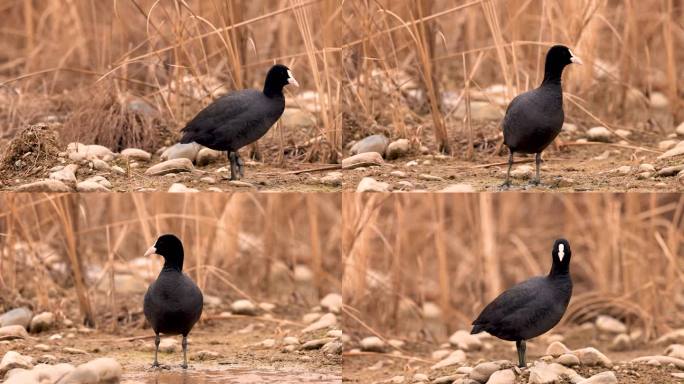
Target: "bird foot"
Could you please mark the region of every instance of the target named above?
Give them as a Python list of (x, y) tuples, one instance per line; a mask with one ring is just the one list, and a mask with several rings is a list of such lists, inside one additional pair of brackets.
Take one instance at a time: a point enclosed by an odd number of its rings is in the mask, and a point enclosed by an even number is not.
[(185, 364), (181, 364), (180, 367), (184, 369), (187, 369), (188, 367), (188, 365), (184, 363)]
[(543, 185), (539, 179), (534, 179), (530, 181), (529, 185), (532, 186), (538, 187)]
[(511, 187), (511, 182), (509, 181), (505, 181), (504, 183), (499, 186), (499, 188), (501, 191), (505, 191), (510, 189)]

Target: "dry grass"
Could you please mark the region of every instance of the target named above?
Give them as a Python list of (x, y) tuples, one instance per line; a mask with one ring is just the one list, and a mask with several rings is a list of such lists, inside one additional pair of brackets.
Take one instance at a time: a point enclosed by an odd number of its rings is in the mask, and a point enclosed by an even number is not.
[[(35, 1), (11, 0), (0, 3), (0, 15), (5, 21), (0, 31), (0, 118), (3, 122), (0, 135), (9, 137), (28, 123), (40, 122), (52, 117), (64, 123), (60, 134), (65, 142), (77, 140), (105, 145), (113, 149), (134, 146), (155, 150), (175, 139), (175, 132), (201, 108), (223, 92), (248, 87), (262, 88), (266, 70), (276, 62), (290, 65), (305, 90), (317, 92), (314, 116), (319, 122), (314, 128), (301, 128), (294, 132), (283, 131), (282, 127), (275, 128), (262, 141), (261, 151), (269, 153), (268, 158), (282, 160), (287, 146), (294, 145), (305, 148), (306, 156), (298, 156), (297, 160), (335, 162), (341, 149), (341, 113), (339, 107), (341, 81), (341, 36), (337, 31), (341, 4), (332, 0), (226, 1), (210, 0), (201, 2), (137, 0), (108, 2), (92, 1), (63, 2), (59, 0)], [(293, 94), (289, 92), (288, 99), (293, 104)]]
[[(610, 314), (645, 329), (646, 337), (650, 338), (684, 322), (682, 314), (684, 281), (683, 263), (684, 199), (677, 194), (573, 194), (551, 195), (518, 193), (496, 194), (474, 194), (344, 195), (343, 250), (344, 258), (343, 295), (350, 312), (372, 328), (390, 332), (402, 329), (424, 303), (429, 301), (438, 304), (450, 331), (466, 328), (485, 304), (504, 289), (531, 276), (545, 274), (550, 267), (551, 247), (555, 238), (564, 237), (569, 240), (573, 251), (571, 271), (575, 285), (573, 297), (564, 322), (578, 323), (595, 318), (597, 314)], [(352, 330), (360, 326), (355, 320), (348, 323)]]
[[(28, 301), (33, 308), (51, 310), (57, 313), (67, 312), (74, 298), (80, 305), (80, 313), (87, 323), (111, 324), (108, 319), (124, 320), (140, 314), (142, 295), (121, 294), (129, 273), (156, 276), (159, 266), (130, 265), (163, 233), (174, 233), (182, 239), (186, 254), (185, 269), (207, 294), (225, 299), (285, 300), (279, 304), (315, 305), (318, 296), (340, 290), (340, 197), (330, 194), (227, 194), (52, 194), (6, 194), (0, 197), (0, 311)], [(315, 275), (312, 295), (304, 295), (297, 289), (287, 290), (294, 285), (294, 267), (307, 266)]]
[[(346, 72), (350, 82), (358, 86), (349, 91), (345, 143), (375, 133), (384, 133), (393, 138), (406, 137), (417, 147), (421, 144), (470, 159), (474, 147), (490, 155), (494, 147), (485, 143), (497, 141), (499, 119), (478, 122), (473, 130), (470, 110), (471, 100), (490, 102), (503, 115), (507, 102), (518, 93), (537, 86), (542, 79), (545, 52), (550, 45), (558, 43), (567, 45), (586, 62), (584, 67), (573, 66), (565, 76), (566, 119), (583, 127), (606, 125), (609, 129), (626, 128), (641, 134), (657, 134), (661, 137), (673, 131), (673, 124), (683, 120), (684, 95), (681, 86), (684, 82), (684, 72), (681, 67), (684, 55), (679, 47), (684, 46), (684, 10), (681, 3), (669, 0), (625, 1), (599, 0), (566, 1), (560, 0), (494, 0), (458, 1), (436, 0), (404, 1), (381, 0), (347, 2), (345, 20), (352, 35), (347, 43), (349, 62)], [(647, 99), (656, 90), (669, 97), (669, 109), (656, 115), (648, 110)], [(503, 85), (502, 95), (496, 97), (483, 91), (493, 85)], [(441, 105), (442, 92), (453, 92), (455, 104)]]

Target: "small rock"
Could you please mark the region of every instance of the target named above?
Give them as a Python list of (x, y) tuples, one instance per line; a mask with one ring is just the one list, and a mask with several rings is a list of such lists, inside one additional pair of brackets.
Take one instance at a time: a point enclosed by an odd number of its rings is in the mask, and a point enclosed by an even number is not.
[(230, 180), (228, 183), (228, 185), (240, 188), (256, 188), (255, 185), (251, 184), (251, 183), (239, 180)]
[(449, 343), (457, 348), (467, 352), (472, 351), (480, 350), (482, 348), (482, 344), (481, 340), (477, 337), (464, 330), (459, 330), (452, 334), (449, 338)]
[(33, 317), (31, 321), (30, 328), (31, 332), (38, 333), (52, 328), (55, 322), (55, 315), (51, 312), (43, 312)]
[(439, 360), (441, 360), (447, 357), (452, 351), (444, 349), (440, 349), (440, 350), (433, 351), (431, 355), (432, 359)]
[(74, 183), (78, 180), (76, 180), (75, 172), (78, 170), (79, 166), (75, 164), (69, 164), (62, 169), (58, 171), (50, 173), (49, 178), (50, 179), (68, 183)]
[(168, 192), (171, 193), (186, 193), (199, 192), (199, 190), (194, 188), (190, 188), (181, 183), (174, 183), (169, 187)]
[(33, 315), (30, 309), (26, 307), (19, 307), (21, 308), (16, 308), (9, 311), (0, 316), (0, 327), (3, 327), (13, 325), (20, 325), (25, 328), (28, 328)]
[(614, 351), (626, 351), (632, 349), (632, 344), (631, 339), (628, 334), (619, 334), (615, 336), (615, 337), (611, 343), (610, 349)]
[(193, 142), (185, 144), (178, 143), (166, 149), (160, 156), (162, 160), (186, 159), (190, 161), (191, 163), (195, 161), (198, 153), (202, 147), (198, 144)]
[(358, 185), (356, 191), (359, 192), (389, 192), (389, 184), (384, 182), (380, 182), (370, 177), (364, 177)]
[(624, 323), (610, 316), (599, 315), (596, 320), (596, 326), (599, 331), (603, 332), (616, 334), (623, 333), (627, 333), (627, 328)]
[[(75, 348), (68, 347), (64, 347), (62, 351), (67, 354), (82, 355), (86, 355), (89, 353), (84, 350)], [(161, 344), (160, 347), (161, 349)]]
[(391, 160), (396, 159), (402, 157), (408, 153), (409, 149), (409, 140), (405, 139), (400, 139), (391, 143), (387, 146), (386, 153), (386, 158)]
[(336, 293), (330, 293), (324, 297), (320, 302), (321, 307), (326, 310), (333, 313), (339, 314), (341, 310), (343, 301), (341, 295)]
[(330, 172), (320, 179), (320, 182), (325, 185), (327, 185), (333, 187), (338, 187), (342, 185), (342, 181), (343, 175), (341, 172), (334, 171), (336, 172)]
[(342, 354), (343, 344), (338, 341), (334, 340), (325, 344), (321, 349), (322, 352), (326, 354), (336, 355), (340, 355)]
[(74, 370), (70, 372), (61, 379), (59, 383), (71, 384), (100, 383), (117, 383), (120, 381), (122, 374), (122, 367), (117, 361), (111, 358), (98, 358), (80, 365)]
[(453, 184), (449, 185), (441, 190), (440, 192), (449, 193), (470, 193), (475, 192), (475, 188), (472, 185), (463, 183), (458, 183), (460, 184)]
[(639, 171), (644, 172), (655, 172), (656, 170), (653, 164), (644, 163), (639, 165)]
[(530, 179), (534, 171), (533, 167), (529, 165), (521, 165), (513, 169), (510, 174), (512, 178), (519, 179)]
[(354, 144), (350, 150), (351, 155), (374, 152), (379, 154), (384, 155), (388, 146), (389, 140), (387, 137), (382, 134), (375, 134), (377, 135), (372, 135), (358, 141)]
[(571, 353), (571, 352), (562, 342), (556, 341), (550, 344), (547, 348), (545, 354), (548, 355), (555, 357), (558, 357), (565, 354)]
[(133, 148), (128, 148), (121, 151), (121, 155), (125, 158), (138, 161), (149, 161), (151, 158), (151, 154), (148, 152), (141, 149)]
[(29, 356), (25, 356), (15, 351), (7, 351), (0, 362), (0, 378), (8, 371), (16, 368), (29, 369), (33, 367), (33, 359)]
[(379, 153), (375, 152), (367, 152), (363, 153), (360, 153), (344, 159), (342, 161), (342, 168), (347, 170), (356, 168), (360, 167), (375, 166), (383, 165), (384, 161), (382, 157)]
[(419, 373), (417, 373), (413, 375), (412, 380), (413, 383), (425, 382), (429, 381), (429, 376), (425, 374)]
[(203, 166), (208, 165), (215, 162), (224, 155), (225, 152), (218, 151), (208, 148), (203, 148), (197, 153), (195, 163), (199, 166)]
[(614, 384), (619, 383), (613, 371), (606, 371), (592, 376), (584, 380), (578, 382), (578, 384)]
[(159, 351), (163, 353), (173, 353), (177, 351), (178, 349), (178, 342), (175, 338), (167, 337), (168, 338), (163, 338), (160, 340)]
[(587, 131), (588, 140), (592, 141), (599, 142), (610, 142), (612, 138), (613, 133), (605, 127), (600, 126), (591, 128)]
[(334, 339), (330, 338), (320, 338), (322, 339), (318, 339), (307, 341), (300, 347), (304, 350), (315, 350), (320, 349), (329, 342), (334, 341)]
[(571, 353), (566, 353), (556, 358), (556, 362), (562, 365), (569, 367), (576, 366), (580, 364), (580, 361), (578, 357)]
[(684, 345), (678, 344), (672, 344), (666, 349), (665, 354), (668, 356), (684, 360)]
[(430, 369), (435, 370), (459, 364), (463, 364), (466, 360), (466, 355), (462, 350), (457, 350), (452, 352), (449, 356), (443, 359), (436, 364), (432, 365)]
[(663, 140), (658, 143), (658, 149), (665, 151), (666, 151), (675, 147), (679, 142), (678, 140)]
[(337, 324), (337, 319), (334, 313), (327, 313), (319, 318), (319, 319), (302, 330), (301, 333), (307, 333), (312, 332), (317, 330), (331, 327)]
[(421, 180), (430, 181), (443, 181), (445, 180), (441, 177), (427, 174), (421, 174), (417, 177)]
[(404, 165), (409, 168), (411, 167), (414, 167), (419, 165), (417, 161), (416, 160), (412, 160), (408, 162)]
[(264, 340), (260, 343), (259, 343), (262, 347), (269, 348), (273, 348), (276, 344), (276, 340), (272, 339), (268, 339)]
[(601, 366), (609, 368), (613, 365), (610, 359), (595, 348), (591, 347), (586, 347), (572, 352), (579, 358), (582, 365), (593, 366)]
[(99, 171), (107, 171), (111, 168), (109, 164), (103, 160), (98, 159), (94, 159), (90, 162), (92, 163), (92, 168)]
[(283, 344), (286, 345), (299, 345), (300, 343), (299, 339), (296, 337), (290, 336), (283, 338)]
[(200, 178), (200, 182), (206, 183), (207, 184), (212, 185), (216, 184), (216, 179), (212, 177), (208, 176)]
[(111, 169), (114, 173), (122, 175), (125, 175), (126, 173), (126, 171), (122, 168), (119, 166), (112, 166)]
[(23, 339), (28, 338), (28, 334), (26, 329), (21, 325), (10, 325), (6, 326), (0, 327), (0, 340), (4, 340)]
[(406, 172), (401, 171), (397, 170), (398, 171), (393, 171), (389, 174), (392, 176), (400, 178), (404, 178), (408, 176), (407, 175)]
[(549, 364), (539, 361), (530, 368), (529, 380), (529, 384), (551, 384), (560, 382), (562, 376), (576, 376), (576, 372), (559, 364), (553, 363)]
[(656, 175), (660, 177), (668, 177), (673, 176), (684, 170), (684, 164), (680, 165), (672, 166), (665, 167), (658, 171)]
[(192, 356), (192, 359), (196, 361), (204, 361), (215, 360), (219, 358), (220, 356), (217, 352), (202, 350), (203, 351), (199, 351)]
[(77, 183), (76, 188), (77, 191), (86, 193), (93, 192), (109, 192), (110, 190), (106, 187), (102, 185), (99, 183), (92, 181), (86, 181), (88, 180)]
[(363, 338), (360, 343), (362, 351), (377, 352), (384, 352), (386, 348), (386, 344), (379, 338), (374, 336)]
[(230, 307), (232, 312), (239, 315), (255, 316), (257, 313), (257, 309), (255, 305), (249, 300), (244, 299), (238, 300), (233, 302)]
[(515, 384), (516, 376), (512, 369), (506, 369), (504, 370), (500, 370), (493, 373), (489, 378), (486, 384)]
[(562, 132), (571, 133), (575, 133), (579, 130), (578, 129), (577, 125), (570, 123), (564, 123), (562, 127)]
[(469, 378), (476, 381), (480, 383), (486, 383), (487, 381), (493, 373), (500, 370), (505, 369), (510, 367), (510, 362), (504, 361), (499, 361), (495, 362), (484, 362), (477, 365), (473, 369), (469, 374)]
[(655, 365), (651, 362), (656, 362), (659, 364), (671, 364), (680, 369), (684, 369), (684, 360), (668, 356), (644, 356), (631, 360), (631, 362), (636, 363), (647, 363), (650, 365)]
[(165, 175), (171, 173), (185, 172), (189, 172), (193, 170), (193, 166), (191, 161), (186, 158), (178, 158), (176, 159), (168, 160), (150, 167), (145, 173), (145, 175), (152, 176), (158, 176)]

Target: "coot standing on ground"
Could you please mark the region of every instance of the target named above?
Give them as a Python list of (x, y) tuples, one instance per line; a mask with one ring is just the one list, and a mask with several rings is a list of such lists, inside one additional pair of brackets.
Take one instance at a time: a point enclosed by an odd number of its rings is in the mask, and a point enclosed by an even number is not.
[(526, 367), (525, 358), (526, 345), (524, 341), (538, 336), (550, 330), (560, 321), (566, 310), (572, 294), (572, 282), (569, 270), (571, 251), (568, 241), (564, 239), (559, 239), (555, 241), (552, 253), (552, 265), (551, 270), (547, 276), (535, 277), (518, 284), (505, 291), (487, 306), (473, 323), (472, 334), (485, 331), (501, 339), (516, 342), (520, 367)]
[(144, 314), (155, 333), (155, 351), (153, 367), (159, 367), (157, 357), (160, 341), (160, 333), (170, 335), (182, 335), (183, 361), (182, 368), (187, 368), (187, 336), (201, 315), (203, 306), (203, 295), (199, 288), (187, 275), (182, 272), (184, 257), (182, 241), (170, 233), (159, 237), (154, 245), (148, 249), (144, 256), (158, 254), (164, 257), (165, 263), (158, 277), (149, 287), (144, 298)]
[(535, 154), (536, 176), (532, 183), (536, 185), (540, 184), (540, 173), (541, 153), (556, 137), (560, 132), (564, 122), (563, 99), (561, 81), (563, 69), (568, 65), (572, 63), (582, 64), (581, 60), (574, 55), (567, 46), (556, 45), (549, 50), (546, 57), (544, 78), (541, 85), (536, 89), (520, 94), (512, 100), (507, 109), (503, 122), (504, 144), (509, 148), (509, 154), (507, 175), (503, 187), (510, 187), (510, 174), (513, 162), (514, 152)]
[(268, 72), (265, 81), (263, 91), (252, 89), (236, 91), (223, 96), (213, 102), (197, 114), (182, 130), (181, 144), (194, 142), (215, 150), (227, 152), (231, 173), (231, 180), (236, 180), (244, 175), (243, 162), (238, 153), (239, 149), (261, 138), (276, 122), (281, 116), (285, 107), (285, 99), (283, 93), (283, 87), (289, 84), (299, 86), (291, 71), (286, 66), (278, 64), (273, 66)]

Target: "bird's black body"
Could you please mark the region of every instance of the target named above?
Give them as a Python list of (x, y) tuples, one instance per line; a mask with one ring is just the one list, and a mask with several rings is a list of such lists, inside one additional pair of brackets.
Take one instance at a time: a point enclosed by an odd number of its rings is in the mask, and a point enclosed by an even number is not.
[(156, 335), (155, 344), (156, 345), (154, 366), (158, 366), (157, 353), (160, 339), (159, 334), (183, 335), (184, 368), (188, 367), (186, 355), (187, 347), (187, 336), (201, 316), (203, 307), (203, 296), (198, 286), (186, 275), (182, 271), (184, 255), (181, 241), (173, 235), (162, 235), (145, 255), (156, 253), (162, 255), (165, 260), (165, 264), (156, 280), (150, 285), (145, 295), (143, 309), (146, 318), (150, 324)]
[(182, 130), (181, 144), (194, 142), (212, 149), (220, 151), (227, 151), (231, 167), (231, 179), (236, 179), (242, 172), (242, 164), (237, 151), (241, 148), (256, 141), (267, 133), (282, 115), (285, 108), (285, 99), (283, 93), (283, 87), (288, 84), (297, 84), (288, 68), (282, 65), (275, 65), (268, 71), (263, 91), (249, 89), (232, 92), (219, 98), (197, 114)]
[(503, 128), (504, 144), (509, 148), (509, 162), (508, 173), (504, 185), (508, 186), (510, 182), (510, 171), (513, 161), (514, 153), (536, 154), (537, 175), (533, 183), (540, 183), (539, 170), (541, 159), (541, 152), (549, 146), (561, 131), (564, 122), (563, 99), (561, 80), (563, 69), (570, 63), (581, 63), (566, 46), (554, 46), (547, 53), (545, 64), (545, 75), (542, 84), (536, 89), (520, 94), (512, 100), (508, 107), (502, 124)]
[(503, 340), (516, 341), (520, 353), (521, 347), (520, 366), (524, 366), (524, 341), (545, 333), (554, 327), (560, 321), (566, 310), (572, 294), (572, 282), (569, 270), (571, 254), (569, 243), (563, 239), (558, 239), (554, 244), (552, 269), (547, 276), (531, 278), (508, 289), (487, 305), (474, 322), (471, 333), (475, 334), (485, 331)]

